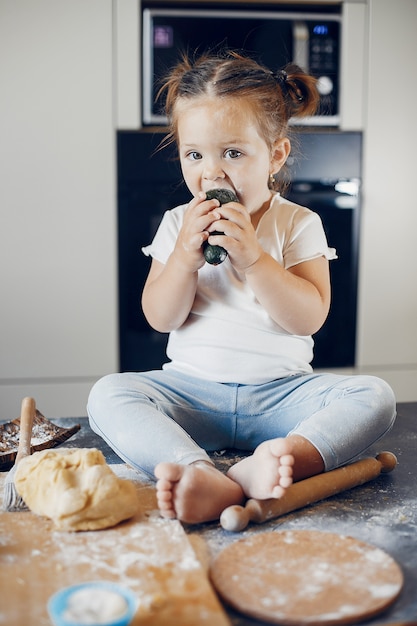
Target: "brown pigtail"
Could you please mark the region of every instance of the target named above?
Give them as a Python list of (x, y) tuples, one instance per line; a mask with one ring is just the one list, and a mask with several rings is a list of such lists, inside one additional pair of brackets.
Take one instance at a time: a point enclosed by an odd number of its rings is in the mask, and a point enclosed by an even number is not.
[(288, 118), (295, 117), (301, 117), (315, 114), (319, 104), (319, 94), (317, 88), (317, 79), (303, 71), (300, 67), (295, 64), (288, 64), (281, 70), (274, 75), (282, 90), (285, 103), (287, 110)]

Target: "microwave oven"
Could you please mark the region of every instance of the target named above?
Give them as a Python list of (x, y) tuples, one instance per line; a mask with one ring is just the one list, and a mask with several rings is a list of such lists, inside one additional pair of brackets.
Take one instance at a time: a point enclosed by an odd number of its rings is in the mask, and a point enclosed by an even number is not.
[(142, 16), (142, 97), (142, 125), (166, 125), (167, 120), (163, 112), (163, 100), (157, 103), (156, 96), (166, 72), (179, 60), (182, 51), (202, 53), (208, 50), (224, 47), (245, 52), (273, 71), (280, 69), (289, 62), (294, 62), (317, 78), (320, 95), (320, 104), (316, 115), (291, 122), (311, 126), (340, 126), (340, 88), (341, 14), (324, 11), (319, 13), (248, 10), (204, 9), (178, 9), (144, 8)]

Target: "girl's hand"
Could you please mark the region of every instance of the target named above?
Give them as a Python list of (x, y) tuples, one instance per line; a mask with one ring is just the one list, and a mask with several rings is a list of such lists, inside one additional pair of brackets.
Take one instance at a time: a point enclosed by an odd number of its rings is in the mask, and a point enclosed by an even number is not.
[(208, 239), (212, 224), (221, 218), (218, 208), (221, 205), (217, 199), (206, 200), (204, 191), (190, 202), (184, 214), (183, 225), (178, 235), (173, 254), (178, 262), (182, 264), (188, 271), (193, 272), (198, 270), (204, 265), (205, 261), (202, 249), (202, 244)]
[(252, 224), (250, 215), (243, 205), (236, 202), (231, 202), (216, 209), (212, 214), (216, 213), (220, 214), (221, 218), (211, 222), (208, 228), (209, 234), (213, 231), (219, 231), (224, 233), (224, 235), (219, 235), (209, 236), (209, 244), (218, 245), (224, 247), (227, 251), (232, 265), (239, 271), (244, 271), (258, 260), (262, 254), (263, 250), (259, 242), (254, 228)]

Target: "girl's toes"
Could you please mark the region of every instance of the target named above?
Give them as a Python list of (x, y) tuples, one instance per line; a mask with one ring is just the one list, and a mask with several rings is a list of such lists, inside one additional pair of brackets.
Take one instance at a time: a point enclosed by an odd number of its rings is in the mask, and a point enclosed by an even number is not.
[(291, 467), (294, 465), (294, 456), (291, 454), (285, 454), (280, 457), (280, 463), (282, 466), (286, 466)]
[(286, 489), (282, 486), (281, 485), (277, 485), (273, 488), (272, 493), (272, 497), (277, 499), (282, 497), (285, 493)]
[(284, 477), (286, 476), (280, 478), (280, 486), (285, 489), (286, 489), (292, 485), (293, 481), (293, 480), (291, 476)]
[(156, 486), (157, 490), (161, 492), (164, 491), (171, 491), (172, 489), (172, 482), (166, 479), (159, 479), (156, 484)]
[(278, 471), (280, 476), (283, 477), (292, 477), (293, 473), (292, 467), (283, 465), (285, 466), (280, 466)]
[(170, 491), (161, 491), (157, 493), (157, 499), (159, 503), (171, 503), (172, 501), (172, 495)]

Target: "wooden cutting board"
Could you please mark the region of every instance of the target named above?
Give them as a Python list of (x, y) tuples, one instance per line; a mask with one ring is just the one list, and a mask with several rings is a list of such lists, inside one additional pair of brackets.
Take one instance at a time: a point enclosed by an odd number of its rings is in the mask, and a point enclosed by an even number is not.
[(395, 601), (403, 587), (403, 575), (401, 569), (391, 557), (380, 549), (351, 537), (316, 530), (286, 530), (288, 531), (258, 533), (236, 542), (224, 549), (214, 561), (211, 567), (212, 580), (220, 595), (232, 606), (241, 612), (270, 623), (286, 626), (331, 626), (356, 623), (379, 614)]
[[(92, 532), (71, 533), (55, 531), (51, 521), (36, 516), (30, 512), (0, 513), (0, 623), (9, 626), (21, 626), (25, 625), (50, 626), (46, 605), (50, 596), (63, 587), (81, 582), (96, 580), (109, 580), (128, 586), (138, 595), (139, 607), (133, 625), (143, 626), (180, 624), (184, 626), (211, 625), (226, 626), (230, 623), (179, 521), (162, 519), (156, 509), (155, 491), (151, 484), (142, 484), (136, 481), (142, 509), (134, 518), (111, 529)], [(2, 494), (5, 474), (0, 476), (0, 494)], [(120, 466), (123, 477), (130, 477), (124, 466)], [(117, 466), (110, 466), (118, 475)], [(138, 475), (132, 471), (132, 478)]]

